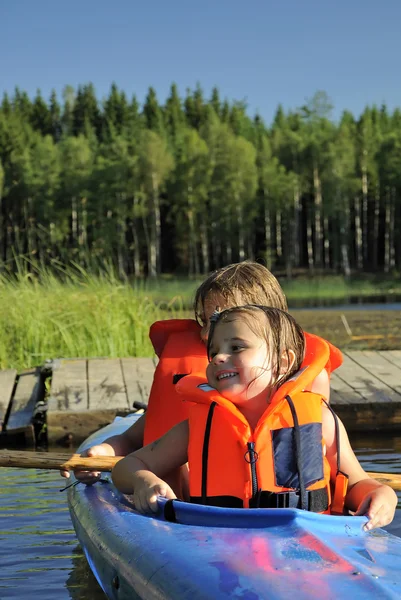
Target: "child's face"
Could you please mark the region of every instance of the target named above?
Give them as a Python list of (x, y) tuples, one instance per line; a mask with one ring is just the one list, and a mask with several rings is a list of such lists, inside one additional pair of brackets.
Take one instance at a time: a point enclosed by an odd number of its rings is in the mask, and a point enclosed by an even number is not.
[(204, 305), (199, 312), (199, 318), (202, 324), (201, 334), (201, 338), (204, 343), (206, 343), (208, 338), (210, 327), (210, 317), (217, 308), (220, 312), (228, 308), (231, 308), (231, 304), (227, 304), (226, 300), (218, 293), (210, 293), (205, 299)]
[(209, 384), (220, 392), (222, 396), (240, 406), (262, 396), (265, 403), (268, 399), (272, 383), (272, 366), (266, 340), (255, 334), (249, 326), (246, 319), (234, 313), (231, 320), (216, 324), (210, 351), (211, 361), (208, 366), (206, 373)]

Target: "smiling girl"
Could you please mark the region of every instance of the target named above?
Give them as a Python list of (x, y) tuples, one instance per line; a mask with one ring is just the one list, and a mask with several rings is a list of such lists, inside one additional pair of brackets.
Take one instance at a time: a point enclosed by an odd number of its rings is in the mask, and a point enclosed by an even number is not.
[[(190, 373), (205, 373), (208, 362), (207, 353), (207, 344), (211, 316), (217, 307), (221, 310), (248, 304), (265, 305), (287, 310), (287, 302), (280, 284), (270, 271), (264, 265), (251, 261), (245, 261), (220, 268), (208, 275), (196, 291), (194, 301), (195, 319), (177, 319), (158, 321), (150, 327), (150, 338), (159, 360), (152, 385), (147, 410), (131, 427), (121, 434), (113, 436), (85, 451), (83, 455), (92, 457), (103, 456), (127, 455), (163, 436), (168, 431), (177, 424), (188, 419), (190, 402), (183, 402), (183, 397), (179, 392), (179, 379)], [(325, 363), (310, 385), (310, 389), (329, 399), (329, 381), (330, 373), (341, 365), (342, 356), (339, 350), (327, 342), (330, 350)], [(185, 499), (186, 487), (186, 468), (176, 469), (166, 475), (166, 479), (180, 497)], [(100, 479), (100, 472), (75, 471), (75, 476), (84, 483), (92, 484)], [(316, 336), (305, 334), (305, 359), (313, 352)], [(62, 471), (62, 476), (69, 477), (69, 471)]]
[(254, 305), (247, 305), (226, 310), (212, 317), (208, 341), (209, 363), (206, 370), (207, 383), (203, 374), (187, 375), (177, 385), (178, 390), (192, 403), (188, 420), (177, 425), (161, 438), (118, 462), (112, 472), (113, 482), (122, 493), (133, 494), (135, 506), (141, 512), (156, 512), (158, 495), (172, 500), (176, 497), (170, 486), (162, 479), (165, 473), (189, 461), (189, 490), (191, 501), (204, 504), (231, 507), (294, 507), (315, 512), (341, 513), (345, 507), (358, 515), (366, 513), (369, 518), (366, 529), (387, 524), (393, 519), (397, 498), (392, 489), (370, 478), (362, 468), (351, 448), (345, 428), (332, 412), (322, 395), (311, 391), (311, 383), (326, 364), (330, 349), (322, 339), (316, 343), (316, 351), (308, 365), (304, 362), (305, 340), (301, 328), (289, 314), (279, 309)]

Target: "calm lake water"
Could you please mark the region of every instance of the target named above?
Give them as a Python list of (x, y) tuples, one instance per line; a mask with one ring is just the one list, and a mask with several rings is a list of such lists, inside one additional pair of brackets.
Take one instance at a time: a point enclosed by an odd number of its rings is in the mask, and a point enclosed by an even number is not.
[(298, 309), (314, 311), (318, 310), (325, 311), (329, 310), (344, 311), (401, 311), (401, 302), (391, 302), (383, 303), (367, 302), (365, 297), (358, 303), (348, 304), (340, 304), (334, 300), (324, 305), (314, 306), (308, 303), (299, 302), (298, 304), (293, 302), (290, 303), (290, 308), (298, 308)]
[[(58, 492), (64, 483), (57, 472), (14, 469), (0, 469), (0, 599), (63, 600), (104, 600), (105, 596), (97, 583), (88, 566), (71, 524), (66, 501), (66, 492)], [(352, 444), (359, 459), (367, 470), (397, 473), (401, 473), (401, 437), (389, 437), (384, 438), (352, 439)], [(386, 529), (401, 537), (401, 496), (399, 492), (399, 505), (394, 522)]]
[(294, 298), (289, 301), (291, 308), (329, 310), (327, 309), (356, 310), (401, 310), (401, 295), (397, 294), (387, 294), (389, 295), (359, 296), (352, 296), (343, 300), (336, 298), (327, 298), (325, 299), (313, 297), (307, 298)]

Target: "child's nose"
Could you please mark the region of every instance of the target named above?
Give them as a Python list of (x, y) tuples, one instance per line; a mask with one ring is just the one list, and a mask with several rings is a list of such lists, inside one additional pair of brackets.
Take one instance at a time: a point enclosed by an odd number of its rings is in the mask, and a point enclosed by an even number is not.
[(221, 352), (219, 352), (214, 356), (213, 361), (216, 364), (220, 364), (226, 362), (228, 357), (227, 353)]

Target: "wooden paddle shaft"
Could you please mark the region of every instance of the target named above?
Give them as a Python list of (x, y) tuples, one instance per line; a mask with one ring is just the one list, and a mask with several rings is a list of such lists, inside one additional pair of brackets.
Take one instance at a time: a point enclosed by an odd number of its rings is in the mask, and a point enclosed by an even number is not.
[(374, 472), (367, 472), (368, 475), (383, 484), (385, 484), (391, 487), (397, 491), (401, 491), (401, 474), (382, 473)]
[(0, 467), (31, 468), (57, 470), (80, 470), (103, 471), (111, 471), (113, 467), (122, 457), (109, 456), (87, 457), (83, 457), (78, 454), (72, 454), (53, 452), (42, 452), (16, 451), (0, 450)]
[[(61, 470), (86, 470), (107, 472), (112, 470), (113, 466), (124, 457), (118, 456), (114, 456), (82, 457), (78, 454), (74, 454), (46, 452), (14, 451), (0, 450), (0, 467), (29, 468)], [(382, 483), (390, 486), (395, 490), (401, 491), (401, 474), (397, 474), (369, 472), (368, 475)]]

